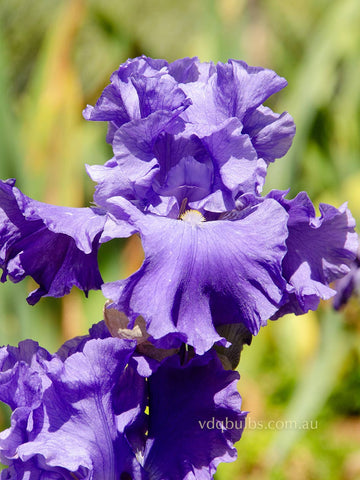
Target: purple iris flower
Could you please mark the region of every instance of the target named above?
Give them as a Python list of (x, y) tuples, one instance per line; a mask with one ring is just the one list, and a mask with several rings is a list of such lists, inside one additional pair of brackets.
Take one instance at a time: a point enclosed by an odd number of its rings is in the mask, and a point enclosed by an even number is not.
[[(238, 374), (223, 367), (216, 352), (227, 367), (235, 368), (241, 349), (269, 321), (290, 312), (300, 315), (336, 293), (329, 284), (347, 274), (359, 248), (354, 221), (345, 204), (339, 208), (321, 204), (319, 218), (305, 191), (288, 200), (285, 192), (275, 191), (261, 197), (268, 164), (288, 152), (295, 130), (291, 115), (274, 113), (262, 103), (285, 86), (287, 82), (270, 70), (257, 68), (233, 60), (215, 65), (188, 58), (171, 63), (142, 57), (129, 60), (116, 71), (94, 108), (88, 105), (83, 114), (88, 119), (109, 122), (107, 141), (112, 144), (114, 157), (105, 164), (88, 167), (89, 175), (96, 183), (93, 208), (70, 208), (47, 205), (28, 198), (16, 188), (14, 180), (0, 182), (0, 266), (3, 271), (2, 280), (20, 281), (28, 274), (40, 285), (27, 299), (34, 305), (42, 296), (63, 297), (74, 285), (85, 291), (101, 288), (109, 301), (104, 312), (105, 321), (93, 327), (88, 336), (71, 339), (53, 356), (30, 340), (0, 350), (0, 399), (12, 408), (11, 426), (0, 434), (0, 460), (9, 467), (0, 474), (1, 479), (175, 480), (212, 479), (218, 464), (236, 459), (234, 444), (242, 435), (245, 417), (236, 385)], [(140, 269), (125, 280), (104, 284), (98, 268), (97, 255), (101, 243), (139, 233), (146, 256)]]
[[(265, 177), (267, 164), (285, 153), (291, 144), (294, 128), (291, 117), (286, 113), (279, 115), (262, 106), (262, 102), (285, 86), (286, 81), (271, 71), (231, 60), (225, 64), (202, 63), (195, 59), (182, 59), (173, 63), (141, 57), (126, 62), (115, 72), (96, 105), (85, 110), (86, 119), (109, 121), (108, 141), (112, 143), (115, 156), (104, 165), (88, 167), (89, 175), (97, 183), (94, 199), (97, 208), (73, 209), (46, 205), (28, 198), (7, 181), (0, 184), (0, 265), (4, 271), (2, 279), (20, 280), (30, 274), (39, 284), (39, 289), (30, 295), (28, 302), (35, 303), (42, 295), (63, 296), (74, 284), (85, 291), (100, 287), (113, 306), (129, 318), (129, 328), (133, 328), (138, 317), (142, 317), (151, 342), (158, 348), (177, 348), (182, 341), (195, 348), (197, 355), (210, 350), (215, 343), (225, 348), (231, 340), (222, 333), (231, 325), (241, 325), (253, 336), (269, 321), (290, 312), (300, 314), (317, 307), (320, 299), (327, 299), (335, 293), (328, 284), (347, 273), (357, 248), (354, 221), (346, 207), (321, 206), (321, 218), (316, 217), (314, 207), (305, 192), (289, 201), (283, 192), (274, 192), (262, 197), (260, 191)], [(122, 238), (136, 233), (141, 236), (146, 257), (141, 268), (126, 280), (103, 284), (98, 269), (96, 256), (100, 245), (115, 238)]]
[[(17, 347), (1, 347), (0, 352), (0, 400), (9, 404), (12, 409), (11, 426), (0, 434), (0, 460), (9, 467), (0, 474), (1, 480), (33, 478), (113, 480), (177, 479), (204, 478), (211, 479), (220, 461), (232, 461), (237, 457), (233, 444), (240, 438), (244, 425), (245, 413), (241, 412), (241, 399), (236, 388), (238, 373), (224, 370), (214, 353), (192, 359), (182, 364), (178, 355), (170, 357), (158, 365), (157, 371), (147, 379), (139, 374), (136, 367), (136, 341), (110, 337), (106, 325), (102, 322), (90, 330), (90, 335), (70, 340), (53, 356), (30, 339), (22, 342)], [(144, 414), (147, 406), (150, 413)]]

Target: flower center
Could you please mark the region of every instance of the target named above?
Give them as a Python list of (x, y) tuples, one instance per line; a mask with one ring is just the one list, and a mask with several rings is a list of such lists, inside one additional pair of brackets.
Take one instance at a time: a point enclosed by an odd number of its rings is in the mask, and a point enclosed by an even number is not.
[(202, 222), (206, 222), (204, 217), (199, 211), (195, 210), (186, 210), (182, 215), (181, 213), (180, 219), (192, 225), (201, 225)]

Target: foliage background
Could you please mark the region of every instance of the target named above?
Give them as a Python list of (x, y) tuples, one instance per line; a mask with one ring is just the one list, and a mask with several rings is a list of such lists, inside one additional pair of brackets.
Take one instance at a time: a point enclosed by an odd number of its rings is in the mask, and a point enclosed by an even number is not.
[[(269, 67), (288, 79), (289, 86), (269, 102), (275, 111), (289, 110), (297, 125), (297, 134), (290, 152), (271, 167), (266, 188), (291, 189), (290, 196), (306, 188), (316, 205), (323, 200), (338, 206), (347, 200), (355, 217), (360, 220), (360, 28), (360, 4), (358, 0), (199, 0), (134, 0), (130, 1), (90, 0), (0, 0), (0, 178), (16, 177), (18, 187), (31, 197), (50, 203), (81, 207), (91, 201), (93, 186), (85, 174), (84, 163), (101, 164), (112, 156), (105, 142), (105, 126), (84, 121), (80, 113), (87, 103), (94, 104), (113, 70), (127, 58), (143, 54), (168, 60), (195, 55), (204, 61), (225, 61), (229, 58), (243, 59), (249, 64)], [(342, 313), (332, 312), (331, 303), (323, 304), (317, 312), (300, 317), (289, 316), (269, 324), (243, 353), (239, 369), (242, 376), (239, 385), (244, 407), (256, 427), (250, 425), (238, 445), (239, 456), (236, 463), (220, 466), (216, 480), (245, 479), (353, 480), (360, 478), (360, 342), (359, 301), (355, 298)], [(65, 339), (86, 332), (88, 327), (101, 319), (104, 300), (100, 292), (92, 292), (87, 300), (76, 290), (62, 300), (43, 299), (34, 307), (27, 306), (25, 295), (35, 287), (30, 280), (21, 284), (0, 285), (0, 344), (15, 343), (31, 336), (53, 353)], [(106, 282), (127, 276), (141, 265), (141, 247), (135, 239), (105, 244), (100, 253), (101, 271)], [(267, 428), (267, 421), (298, 421), (298, 428), (286, 428), (286, 423), (279, 423), (277, 428)], [(0, 428), (9, 425), (9, 411), (3, 404), (0, 408)]]

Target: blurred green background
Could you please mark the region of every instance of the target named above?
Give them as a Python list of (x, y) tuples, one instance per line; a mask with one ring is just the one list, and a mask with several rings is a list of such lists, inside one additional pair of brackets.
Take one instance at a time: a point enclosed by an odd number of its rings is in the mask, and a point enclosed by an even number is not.
[[(347, 200), (355, 218), (360, 219), (360, 0), (150, 0), (87, 0), (0, 0), (0, 178), (16, 177), (18, 187), (29, 196), (45, 202), (71, 206), (89, 205), (94, 186), (85, 173), (84, 164), (102, 164), (113, 155), (105, 142), (106, 126), (85, 121), (80, 113), (87, 103), (94, 104), (113, 71), (127, 58), (143, 54), (171, 61), (184, 56), (198, 56), (203, 61), (225, 61), (229, 58), (243, 59), (250, 64), (271, 68), (288, 80), (290, 86), (267, 103), (276, 111), (288, 110), (297, 124), (297, 134), (289, 154), (271, 166), (266, 188), (291, 189), (291, 196), (306, 188), (316, 205), (322, 201), (339, 206)], [(360, 480), (360, 305), (356, 298), (340, 313), (332, 312), (331, 303), (324, 303), (318, 311), (301, 317), (288, 316), (269, 324), (244, 351), (241, 360), (239, 390), (251, 421), (238, 445), (238, 461), (219, 467), (216, 479)], [(28, 306), (24, 298), (35, 286), (30, 280), (16, 285), (9, 283), (0, 285), (0, 344), (16, 344), (22, 339), (31, 337), (53, 352), (69, 337), (85, 333), (91, 324), (101, 319), (104, 300), (100, 292), (91, 292), (88, 300), (76, 289), (63, 299), (43, 299), (34, 307)], [(133, 238), (128, 241), (116, 241), (102, 247), (100, 254), (101, 271), (106, 282), (127, 276), (141, 265), (142, 253), (138, 241)], [(0, 406), (0, 429), (9, 425), (8, 408)]]

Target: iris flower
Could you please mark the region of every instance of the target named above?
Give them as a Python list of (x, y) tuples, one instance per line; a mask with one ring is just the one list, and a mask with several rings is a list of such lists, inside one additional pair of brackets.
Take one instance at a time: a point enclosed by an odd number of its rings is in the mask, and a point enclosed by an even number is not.
[[(278, 157), (284, 155), (291, 144), (295, 128), (289, 113), (276, 114), (261, 103), (285, 86), (287, 82), (270, 70), (251, 66), (231, 59), (225, 64), (200, 63), (196, 58), (178, 60), (172, 63), (141, 57), (128, 61), (117, 70), (94, 107), (88, 106), (84, 112), (85, 118), (109, 122), (108, 139), (115, 156), (105, 164), (87, 167), (89, 175), (95, 182), (94, 207), (78, 209), (50, 206), (25, 197), (10, 181), (0, 183), (0, 266), (4, 269), (2, 280), (20, 281), (28, 274), (40, 284), (27, 300), (33, 304), (42, 296), (63, 296), (75, 285), (85, 291), (101, 287), (112, 306), (125, 314), (132, 329), (138, 317), (142, 317), (151, 340), (158, 348), (174, 348), (186, 342), (200, 355), (211, 349), (214, 344), (228, 346), (231, 341), (220, 333), (230, 325), (241, 325), (253, 336), (269, 321), (290, 312), (301, 314), (318, 307), (320, 299), (327, 299), (336, 294), (329, 284), (348, 273), (357, 249), (357, 236), (354, 231), (354, 221), (345, 204), (338, 209), (329, 205), (321, 205), (321, 217), (316, 217), (313, 205), (305, 192), (292, 199), (286, 199), (286, 192), (274, 191), (263, 197), (261, 193), (268, 165)], [(97, 252), (103, 242), (140, 234), (146, 258), (140, 269), (127, 279), (104, 284), (97, 266)]]
[[(236, 459), (234, 444), (242, 435), (246, 413), (241, 411), (241, 399), (236, 387), (239, 374), (231, 370), (237, 366), (241, 349), (268, 322), (289, 313), (302, 314), (335, 294), (330, 284), (348, 274), (358, 248), (355, 223), (345, 203), (339, 209), (322, 203), (319, 218), (306, 191), (287, 199), (288, 192), (276, 191), (261, 195), (269, 164), (287, 153), (296, 130), (288, 112), (278, 114), (262, 104), (287, 83), (273, 71), (230, 59), (227, 63), (202, 63), (194, 57), (170, 62), (142, 57), (126, 61), (114, 74), (95, 106), (87, 106), (83, 113), (86, 119), (108, 122), (107, 141), (112, 145), (113, 157), (103, 165), (86, 166), (89, 176), (96, 183), (93, 207), (83, 208), (58, 207), (32, 200), (15, 187), (15, 180), (0, 181), (0, 254), (1, 280), (22, 281), (28, 274), (40, 285), (27, 299), (33, 305), (43, 296), (62, 297), (75, 286), (86, 292), (101, 288), (108, 300), (103, 321), (91, 329), (88, 336), (75, 338), (64, 344), (54, 356), (29, 339), (15, 347), (0, 348), (0, 399), (12, 408), (11, 426), (0, 434), (0, 460), (9, 467), (0, 474), (1, 479), (173, 480), (212, 479), (219, 463)], [(102, 243), (139, 234), (146, 255), (142, 267), (127, 279), (103, 283), (96, 256)]]
[(158, 363), (152, 374), (147, 378), (137, 373), (141, 355), (136, 349), (136, 340), (112, 338), (104, 323), (100, 322), (91, 329), (89, 335), (69, 340), (55, 355), (51, 355), (32, 340), (25, 340), (16, 347), (1, 347), (0, 352), (0, 400), (8, 404), (13, 411), (9, 428), (0, 434), (0, 461), (9, 467), (1, 472), (1, 480), (41, 479), (146, 480), (212, 478), (218, 464), (222, 461), (228, 462), (236, 459), (236, 450), (233, 445), (241, 436), (244, 427), (246, 414), (241, 411), (241, 399), (236, 387), (239, 376), (236, 372), (224, 370), (214, 352), (185, 361), (178, 355), (173, 355)]

